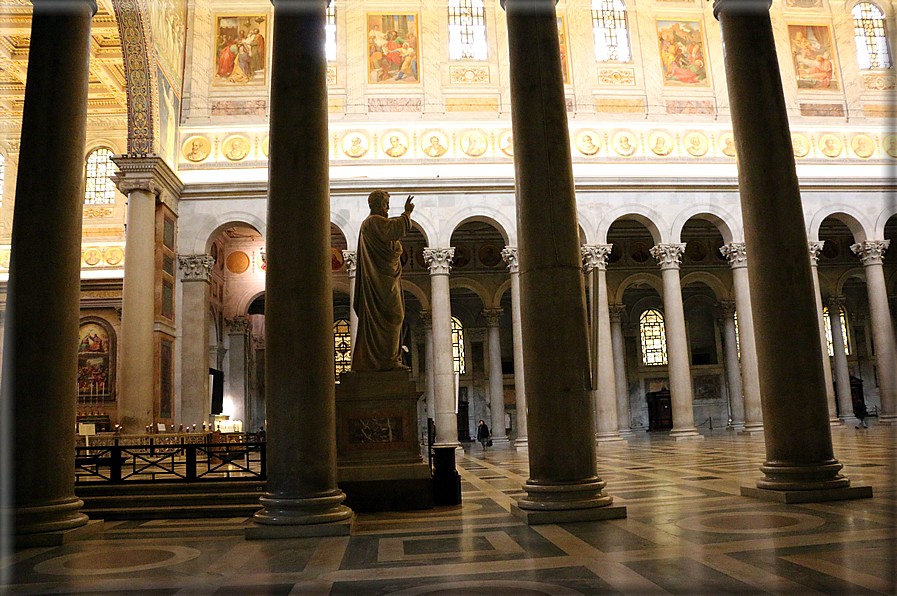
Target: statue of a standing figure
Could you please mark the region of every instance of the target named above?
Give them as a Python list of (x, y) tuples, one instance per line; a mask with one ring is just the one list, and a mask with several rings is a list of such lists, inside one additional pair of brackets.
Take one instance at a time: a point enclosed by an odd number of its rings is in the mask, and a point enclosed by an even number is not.
[(401, 333), (405, 310), (400, 277), (402, 266), (400, 259), (402, 252), (401, 238), (409, 233), (411, 226), (410, 215), (414, 208), (411, 194), (407, 199), (401, 217), (388, 218), (389, 193), (383, 190), (375, 190), (369, 196), (368, 201), (371, 213), (361, 225), (357, 256), (357, 264), (354, 301), (354, 309), (358, 317), (358, 327), (351, 365), (351, 371), (388, 371), (401, 367)]

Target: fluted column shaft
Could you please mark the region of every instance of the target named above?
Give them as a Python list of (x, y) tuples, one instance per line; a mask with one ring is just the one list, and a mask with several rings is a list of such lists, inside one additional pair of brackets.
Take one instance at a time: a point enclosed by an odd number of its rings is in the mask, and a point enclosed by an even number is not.
[(828, 302), (828, 313), (830, 324), (832, 343), (832, 348), (835, 373), (835, 389), (839, 412), (839, 418), (845, 424), (853, 424), (855, 420), (853, 413), (849, 373), (843, 327), (840, 314), (845, 301), (844, 296), (831, 296)]
[(628, 391), (628, 384), (626, 376), (625, 359), (625, 346), (621, 318), (626, 306), (622, 304), (614, 304), (609, 307), (613, 357), (617, 411), (618, 429), (622, 437), (632, 436), (631, 422)]
[(449, 277), (454, 248), (426, 248), (423, 253), (430, 272), (433, 347), (436, 444), (441, 447), (454, 447), (458, 446), (457, 417), (455, 409), (455, 393), (454, 368), (452, 352), (451, 313)]
[(497, 444), (507, 444), (508, 440), (506, 435), (505, 426), (504, 389), (501, 360), (500, 329), (499, 324), (503, 311), (500, 307), (492, 309), (484, 309), (483, 313), (487, 323), (488, 331), (490, 404), (491, 414), (491, 430), (493, 441)]
[(876, 355), (882, 411), (878, 420), (879, 424), (897, 425), (897, 345), (893, 323), (890, 316), (887, 292), (882, 263), (883, 255), (890, 245), (890, 240), (871, 240), (852, 245), (851, 250), (861, 258), (865, 269), (874, 344), (876, 349)]
[(738, 352), (738, 339), (736, 333), (736, 325), (735, 321), (736, 305), (735, 301), (722, 301), (721, 310), (724, 333), (724, 343), (729, 394), (731, 425), (737, 429), (743, 428), (745, 415), (744, 410), (743, 389), (741, 371)]
[[(827, 345), (826, 329), (820, 284), (818, 274), (818, 256), (824, 246), (824, 242), (818, 241), (809, 241), (808, 245), (812, 279), (813, 283), (819, 329), (820, 340), (822, 347)], [(830, 424), (833, 426), (840, 425), (841, 421), (838, 417), (835, 392), (832, 381), (833, 377), (830, 360), (825, 349), (823, 350), (822, 359), (825, 380), (826, 400), (828, 408)]]
[(784, 490), (806, 490), (848, 487), (850, 481), (839, 474), (841, 466), (834, 458), (825, 394), (821, 347), (818, 334), (806, 232), (774, 36), (769, 13), (770, 0), (715, 0), (714, 12), (722, 28), (729, 95), (738, 161), (739, 183), (746, 246), (752, 260), (749, 274), (759, 366), (767, 462), (760, 468), (766, 475), (756, 483), (759, 489)]
[(528, 449), (527, 414), (525, 385), (524, 358), (522, 332), (522, 321), (520, 307), (520, 289), (517, 247), (505, 247), (501, 254), (509, 269), (512, 307), (512, 327), (514, 366), (514, 376), (516, 411), (517, 433), (514, 445), (519, 449)]
[(358, 325), (358, 316), (354, 309), (356, 276), (357, 264), (357, 251), (342, 250), (349, 281), (349, 299), (350, 303), (349, 307), (350, 337), (350, 350), (354, 352), (355, 343)]
[[(91, 18), (97, 5), (91, 0), (77, 0), (64, 3), (35, 0), (33, 12), (12, 235), (12, 249), (7, 290), (0, 421), (2, 436), (0, 470), (3, 491), (12, 491), (15, 510), (14, 531), (17, 535), (70, 529), (87, 524), (87, 516), (79, 512), (82, 503), (74, 494), (75, 427), (77, 395), (77, 339), (79, 317), (81, 232)], [(4, 506), (14, 505), (4, 498)]]
[(690, 353), (688, 346), (679, 270), (679, 264), (686, 244), (659, 244), (651, 248), (651, 254), (660, 262), (663, 288), (664, 320), (673, 420), (672, 438), (702, 438), (694, 426), (693, 401), (693, 393), (689, 361)]

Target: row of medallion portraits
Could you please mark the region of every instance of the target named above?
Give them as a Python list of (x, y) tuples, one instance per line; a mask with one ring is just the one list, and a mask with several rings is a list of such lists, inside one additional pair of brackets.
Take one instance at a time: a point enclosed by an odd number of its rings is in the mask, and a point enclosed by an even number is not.
[(79, 330), (78, 359), (78, 402), (82, 404), (99, 404), (115, 401), (115, 361), (116, 339), (114, 330), (104, 319), (97, 317), (87, 317), (82, 320)]

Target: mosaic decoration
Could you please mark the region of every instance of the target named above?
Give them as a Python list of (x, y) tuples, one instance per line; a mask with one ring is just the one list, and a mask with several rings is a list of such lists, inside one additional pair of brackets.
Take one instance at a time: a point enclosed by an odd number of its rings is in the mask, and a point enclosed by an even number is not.
[(870, 137), (863, 135), (857, 135), (852, 138), (850, 145), (853, 152), (856, 156), (865, 159), (871, 158), (875, 151), (875, 144)]
[(177, 150), (176, 146), (177, 140), (176, 135), (177, 124), (180, 119), (180, 99), (171, 83), (166, 76), (162, 68), (158, 66), (157, 79), (158, 83), (159, 129), (159, 144), (161, 154), (171, 163), (176, 162)]
[(406, 135), (400, 132), (390, 132), (383, 135), (381, 142), (381, 149), (384, 154), (392, 158), (397, 158), (401, 157), (407, 153), (409, 146), (408, 139)]
[(598, 154), (601, 148), (600, 138), (598, 134), (590, 130), (579, 133), (576, 138), (575, 145), (580, 153), (586, 156), (594, 156)]
[(841, 140), (837, 137), (831, 134), (827, 134), (820, 137), (818, 144), (819, 151), (825, 156), (829, 158), (835, 158), (841, 155), (843, 147)]
[(655, 132), (648, 138), (648, 145), (652, 153), (657, 156), (664, 157), (671, 154), (673, 147), (673, 140), (671, 136), (664, 132)]
[(634, 135), (628, 132), (620, 132), (614, 136), (612, 144), (615, 152), (622, 157), (630, 157), (634, 155), (638, 147), (638, 141)]
[(417, 14), (395, 14), (367, 13), (366, 18), (368, 33), (367, 39), (368, 53), (368, 82), (377, 84), (384, 83), (419, 83), (419, 55), (418, 22)]
[(449, 66), (449, 77), (450, 83), (457, 84), (490, 84), (490, 71), (488, 66)]
[(370, 148), (370, 143), (366, 136), (356, 133), (350, 133), (344, 137), (341, 146), (343, 153), (347, 156), (355, 159), (360, 158), (366, 155)]
[(436, 158), (444, 156), (448, 149), (448, 142), (445, 136), (439, 132), (430, 132), (421, 136), (421, 150), (427, 157)]
[(664, 85), (671, 86), (709, 86), (706, 63), (703, 51), (704, 44), (700, 21), (658, 20), (656, 24)]
[(266, 47), (269, 36), (267, 26), (268, 17), (264, 15), (229, 15), (216, 17), (216, 36), (215, 47), (214, 84), (228, 86), (264, 85), (266, 68)]
[(464, 135), (461, 140), (461, 149), (468, 157), (479, 157), (485, 154), (488, 147), (488, 142), (484, 135), (477, 131), (471, 131)]
[(182, 147), (182, 156), (188, 161), (195, 163), (203, 162), (211, 153), (211, 142), (206, 138), (202, 136), (195, 136), (186, 140)]
[(122, 52), (125, 57), (124, 67), (128, 83), (126, 87), (128, 95), (128, 153), (133, 154), (147, 154), (153, 152), (153, 130), (151, 98), (148, 94), (148, 89), (152, 82), (152, 75), (150, 71), (143, 24), (137, 0), (121, 0), (113, 3), (122, 43)]
[(243, 159), (248, 155), (251, 145), (250, 141), (246, 137), (239, 135), (235, 135), (226, 139), (222, 145), (222, 153), (227, 160), (234, 161), (239, 161)]
[(693, 157), (702, 157), (707, 153), (709, 146), (708, 140), (703, 134), (697, 133), (690, 133), (684, 137), (684, 147), (687, 153)]
[(150, 29), (153, 33), (153, 45), (157, 59), (166, 76), (176, 82), (175, 87), (179, 89), (182, 79), (182, 72), (186, 43), (185, 34), (186, 28), (187, 0), (150, 0), (147, 4), (150, 25)]
[(795, 72), (796, 82), (798, 89), (815, 89), (840, 90), (836, 74), (834, 59), (834, 50), (831, 31), (827, 25), (808, 25), (788, 24), (788, 33)]
[(611, 68), (599, 67), (597, 71), (598, 79), (598, 84), (603, 85), (614, 85), (633, 86), (636, 84), (635, 69), (629, 68)]
[(725, 133), (719, 137), (719, 150), (724, 156), (735, 158), (736, 156), (736, 150), (734, 144), (734, 136), (730, 133)]

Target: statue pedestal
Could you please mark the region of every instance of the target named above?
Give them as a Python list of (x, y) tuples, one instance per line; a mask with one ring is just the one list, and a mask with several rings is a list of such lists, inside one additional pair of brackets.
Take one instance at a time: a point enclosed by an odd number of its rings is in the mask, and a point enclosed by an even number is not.
[(344, 504), (356, 511), (395, 511), (433, 508), (433, 484), (429, 467), (422, 458), (417, 436), (417, 401), (423, 393), (417, 390), (408, 370), (401, 369), (387, 372), (346, 372), (340, 374), (340, 383), (336, 385), (336, 403), (338, 484), (347, 496)]

